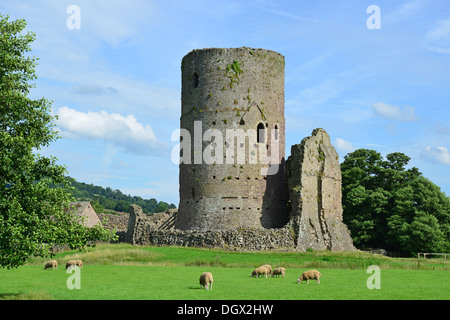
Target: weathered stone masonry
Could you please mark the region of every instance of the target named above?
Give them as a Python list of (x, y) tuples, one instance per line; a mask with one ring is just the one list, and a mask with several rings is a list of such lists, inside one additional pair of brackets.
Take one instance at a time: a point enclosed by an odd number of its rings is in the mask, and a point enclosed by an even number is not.
[[(284, 56), (269, 50), (244, 48), (226, 49), (215, 48), (192, 51), (182, 59), (182, 113), (180, 123), (181, 129), (186, 129), (191, 137), (190, 163), (180, 163), (180, 202), (176, 225), (177, 229), (205, 231), (231, 229), (241, 226), (270, 228), (284, 226), (287, 221), (284, 165)], [(278, 172), (274, 175), (262, 175), (261, 169), (268, 168), (270, 164), (264, 164), (258, 159), (258, 163), (251, 163), (252, 147), (265, 148), (270, 155), (272, 151), (271, 130), (276, 130), (278, 158), (272, 164), (280, 164)], [(210, 143), (220, 144), (215, 148), (221, 148), (222, 157), (210, 165), (201, 160), (204, 152)], [(201, 141), (201, 145), (194, 143), (194, 136), (203, 136), (208, 129), (218, 130), (224, 140)], [(231, 140), (226, 130), (242, 130), (243, 134), (249, 129), (258, 134), (255, 141), (240, 137)], [(237, 158), (231, 161), (232, 155), (227, 151), (234, 150), (235, 158), (239, 147), (245, 156), (245, 163), (239, 162)], [(195, 128), (196, 121), (202, 125), (201, 129)]]
[[(147, 217), (139, 206), (131, 205), (128, 227), (125, 241), (134, 245), (170, 245), (211, 248), (235, 249), (252, 251), (259, 250), (290, 249), (294, 248), (294, 238), (292, 229), (283, 228), (275, 229), (251, 228), (243, 228), (229, 229), (217, 231), (201, 231), (189, 230), (187, 231), (177, 230), (172, 227), (168, 229), (161, 228), (165, 223), (159, 223), (154, 221), (153, 217)], [(162, 217), (166, 221), (172, 219), (174, 213)]]
[(291, 155), (287, 162), (287, 181), (289, 193), (290, 223), (295, 230), (296, 238), (296, 247), (301, 250), (308, 248), (319, 250), (326, 249), (336, 251), (355, 249), (349, 231), (342, 220), (343, 211), (341, 201), (341, 174), (338, 154), (331, 144), (329, 136), (324, 129), (314, 129), (311, 136), (304, 138), (300, 144), (292, 146)]

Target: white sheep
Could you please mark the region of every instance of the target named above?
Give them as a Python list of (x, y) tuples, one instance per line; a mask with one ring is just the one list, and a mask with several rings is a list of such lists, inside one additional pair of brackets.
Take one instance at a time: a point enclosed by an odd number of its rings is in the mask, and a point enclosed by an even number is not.
[(75, 260), (68, 260), (70, 261), (66, 262), (66, 269), (73, 267), (77, 266), (76, 265)]
[(264, 266), (259, 266), (261, 267), (256, 268), (251, 274), (252, 277), (256, 276), (259, 277), (264, 275), (266, 279), (271, 272), (268, 268)]
[(322, 276), (320, 272), (316, 270), (310, 270), (302, 273), (302, 274), (298, 279), (298, 285), (299, 283), (300, 285), (301, 281), (306, 280), (306, 283), (309, 284), (309, 279), (315, 279), (317, 284), (320, 284), (320, 277)]
[(284, 278), (286, 272), (285, 268), (281, 267), (278, 267), (273, 270), (271, 274), (273, 278), (276, 274), (277, 278), (279, 275), (282, 275), (282, 278)]
[(266, 267), (269, 271), (270, 274), (272, 271), (272, 267), (270, 265), (266, 264), (267, 265), (262, 265), (259, 267)]
[(81, 269), (83, 267), (83, 263), (82, 260), (77, 259), (79, 260), (74, 260), (75, 264), (76, 265)]
[(203, 287), (208, 290), (210, 289), (212, 290), (213, 281), (213, 277), (211, 273), (209, 272), (205, 272), (200, 276), (199, 280), (200, 286)]
[(51, 260), (47, 262), (46, 263), (44, 267), (44, 270), (50, 268), (53, 270), (54, 270), (58, 268), (58, 265), (56, 260)]
[(66, 269), (71, 268), (75, 268), (73, 267), (77, 266), (81, 269), (83, 267), (83, 263), (82, 260), (69, 260), (66, 264)]

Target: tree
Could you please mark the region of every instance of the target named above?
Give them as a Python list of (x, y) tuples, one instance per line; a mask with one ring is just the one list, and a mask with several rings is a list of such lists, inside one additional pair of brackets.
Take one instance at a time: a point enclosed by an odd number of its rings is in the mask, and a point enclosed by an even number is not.
[(408, 255), (413, 255), (420, 251), (433, 252), (448, 252), (450, 248), (450, 199), (434, 184), (423, 176), (416, 167), (405, 169), (410, 159), (407, 155), (399, 152), (388, 154), (385, 161), (377, 151), (365, 149), (359, 149), (354, 152), (346, 155), (341, 165), (344, 221), (349, 227), (355, 245), (360, 248), (382, 248)]
[[(33, 100), (27, 96), (34, 85), (28, 83), (36, 78), (34, 69), (38, 60), (25, 54), (31, 50), (30, 45), (35, 39), (35, 33), (21, 34), (26, 25), (25, 20), (9, 21), (9, 16), (0, 15), (0, 266), (9, 268), (20, 266), (35, 256), (47, 256), (51, 254), (53, 245), (67, 245), (73, 249), (82, 249), (96, 240), (110, 240), (114, 234), (100, 227), (90, 229), (83, 226), (80, 219), (68, 208), (72, 199), (69, 193), (69, 185), (64, 176), (66, 171), (65, 167), (57, 164), (57, 159), (53, 157), (45, 157), (35, 153), (58, 138), (53, 121), (55, 117), (50, 114), (51, 102), (44, 98)], [(61, 188), (52, 188), (51, 184), (62, 184)]]
[(122, 212), (127, 212), (129, 211), (130, 203), (127, 201), (123, 200), (119, 200), (117, 204), (114, 209), (115, 211)]

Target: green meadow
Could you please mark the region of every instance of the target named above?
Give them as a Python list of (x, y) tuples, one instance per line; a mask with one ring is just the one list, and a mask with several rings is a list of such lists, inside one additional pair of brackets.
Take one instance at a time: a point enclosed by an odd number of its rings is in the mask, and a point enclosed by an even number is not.
[[(336, 299), (382, 299), (386, 300), (399, 299), (450, 299), (450, 261), (441, 259), (414, 259), (392, 258), (360, 252), (308, 252), (304, 253), (286, 252), (242, 252), (176, 247), (135, 247), (125, 244), (98, 245), (89, 252), (81, 252), (68, 251), (57, 254), (54, 258), (58, 261), (59, 266), (58, 270), (42, 270), (46, 260), (36, 259), (28, 264), (17, 269), (0, 269), (0, 299), (77, 300), (135, 299), (182, 300), (279, 300)], [(286, 268), (286, 278), (251, 278), (250, 274), (254, 268), (262, 264), (270, 264), (274, 267), (282, 266)], [(64, 266), (68, 259), (83, 259), (84, 265), (79, 274), (80, 289), (69, 289), (67, 283), (76, 272), (67, 273)], [(380, 267), (380, 289), (368, 289), (366, 282), (370, 276), (366, 271), (369, 265), (376, 265)], [(310, 269), (318, 269), (322, 274), (320, 285), (313, 282), (297, 284), (297, 279), (302, 272)], [(200, 288), (198, 281), (200, 274), (205, 271), (211, 271), (214, 277), (213, 291)]]

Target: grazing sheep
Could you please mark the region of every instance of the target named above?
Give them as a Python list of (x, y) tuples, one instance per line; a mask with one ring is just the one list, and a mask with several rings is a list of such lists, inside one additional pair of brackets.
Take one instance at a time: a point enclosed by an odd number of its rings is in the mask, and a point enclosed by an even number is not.
[(69, 260), (66, 264), (66, 269), (67, 269), (71, 267), (75, 267), (76, 265), (75, 260)]
[(44, 270), (50, 268), (53, 270), (54, 270), (58, 268), (58, 265), (56, 260), (51, 260), (47, 262), (46, 263), (44, 267)]
[(259, 267), (266, 267), (269, 271), (270, 274), (272, 271), (272, 267), (270, 265), (266, 264), (267, 265), (262, 265)]
[(273, 270), (271, 274), (273, 278), (276, 274), (277, 278), (281, 274), (283, 279), (286, 272), (285, 268), (281, 267), (278, 267)]
[(83, 263), (82, 260), (69, 260), (66, 264), (66, 269), (67, 269), (72, 267), (73, 269), (76, 265), (77, 266), (81, 269), (83, 267)]
[(301, 282), (301, 281), (306, 280), (306, 283), (309, 284), (309, 279), (315, 279), (317, 284), (320, 284), (320, 280), (321, 274), (319, 271), (315, 270), (309, 270), (311, 271), (306, 271), (302, 273), (302, 274), (298, 279), (298, 284), (302, 283)]
[(264, 266), (259, 266), (261, 267), (256, 268), (251, 274), (252, 277), (256, 276), (259, 277), (264, 275), (266, 279), (271, 272), (268, 268)]
[(213, 277), (211, 273), (209, 272), (205, 272), (200, 276), (199, 281), (201, 287), (203, 286), (204, 288), (208, 290), (210, 289), (212, 290), (213, 281)]
[(79, 268), (80, 266), (80, 270), (83, 266), (83, 264), (82, 260), (74, 260), (76, 266), (77, 265)]

